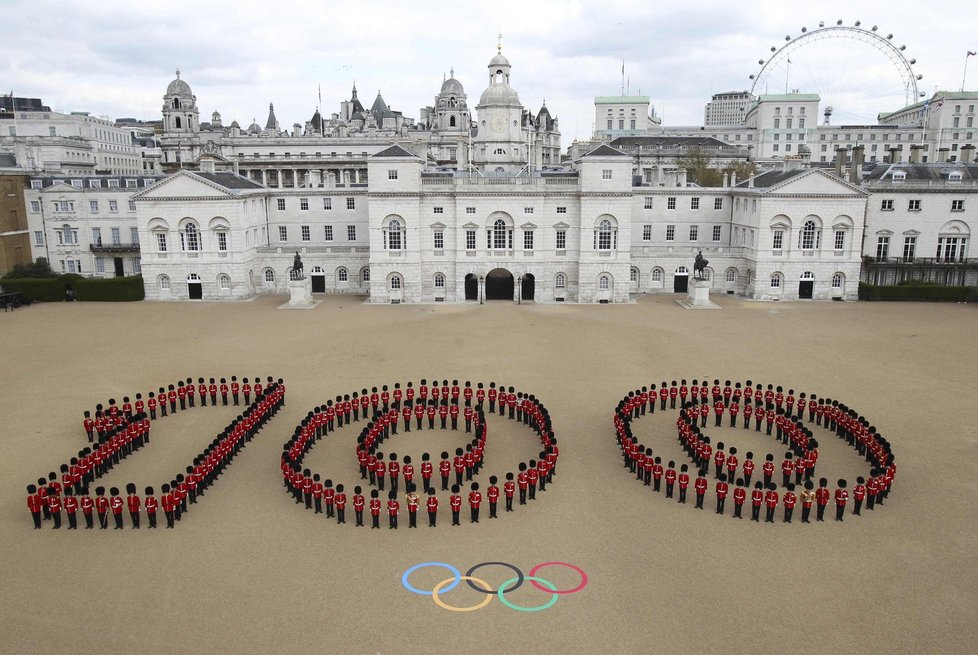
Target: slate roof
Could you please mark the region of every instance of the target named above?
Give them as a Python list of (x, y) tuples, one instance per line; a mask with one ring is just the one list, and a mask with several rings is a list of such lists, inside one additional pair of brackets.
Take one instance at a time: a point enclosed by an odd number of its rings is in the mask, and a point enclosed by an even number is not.
[(878, 163), (864, 175), (863, 182), (890, 180), (894, 171), (899, 171), (905, 173), (907, 181), (947, 181), (948, 173), (953, 172), (961, 173), (963, 181), (978, 181), (978, 164), (966, 164), (959, 162), (904, 164), (896, 164), (892, 165)]
[(264, 189), (262, 185), (236, 174), (228, 172), (218, 172), (212, 173), (198, 172), (194, 172), (195, 175), (230, 190), (247, 190)]
[[(761, 173), (753, 178), (753, 188), (769, 188), (801, 175), (808, 173), (808, 169), (801, 168), (789, 171), (774, 170)], [(744, 180), (736, 185), (736, 188), (748, 188), (748, 181)]]
[(621, 151), (604, 144), (603, 144), (583, 155), (583, 157), (600, 156), (605, 156), (628, 157), (629, 155)]
[(712, 137), (700, 136), (622, 136), (612, 140), (611, 145), (615, 147), (657, 147), (662, 148), (701, 147), (712, 148), (735, 147)]
[(373, 157), (405, 157), (418, 158), (415, 154), (407, 150), (398, 144), (395, 144), (373, 155)]

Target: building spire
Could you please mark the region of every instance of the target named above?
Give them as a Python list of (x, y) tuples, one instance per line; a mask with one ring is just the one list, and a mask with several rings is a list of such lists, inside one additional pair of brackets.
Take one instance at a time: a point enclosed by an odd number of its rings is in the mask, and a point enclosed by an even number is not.
[(176, 74), (176, 78), (179, 79), (180, 79), (180, 71), (178, 67), (175, 72)]
[(497, 44), (497, 54), (501, 54), (501, 45), (502, 33), (498, 33)]

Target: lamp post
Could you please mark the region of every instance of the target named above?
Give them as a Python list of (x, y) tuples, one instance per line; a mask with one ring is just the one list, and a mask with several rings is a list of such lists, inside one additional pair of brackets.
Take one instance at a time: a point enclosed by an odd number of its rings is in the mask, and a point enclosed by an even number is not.
[(480, 275), (478, 279), (479, 285), (479, 300), (481, 306), (483, 303), (483, 293), (485, 276)]
[(522, 305), (521, 304), (522, 296), (522, 284), (523, 276), (519, 276), (518, 279), (518, 296), (517, 294), (518, 304)]

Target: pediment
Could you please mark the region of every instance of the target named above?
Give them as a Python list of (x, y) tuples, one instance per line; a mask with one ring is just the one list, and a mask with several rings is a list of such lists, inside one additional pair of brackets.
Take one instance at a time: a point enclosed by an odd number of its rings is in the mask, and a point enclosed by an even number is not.
[(150, 187), (133, 196), (134, 199), (147, 200), (164, 200), (170, 198), (184, 198), (188, 197), (207, 198), (231, 198), (236, 196), (219, 185), (185, 171), (180, 171), (162, 180)]

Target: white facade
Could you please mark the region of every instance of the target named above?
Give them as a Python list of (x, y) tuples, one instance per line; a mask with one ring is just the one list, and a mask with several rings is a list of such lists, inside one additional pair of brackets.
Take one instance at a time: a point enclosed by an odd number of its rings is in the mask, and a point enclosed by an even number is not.
[(704, 111), (704, 126), (708, 127), (719, 126), (737, 126), (743, 123), (748, 109), (756, 98), (748, 91), (732, 91), (713, 95), (710, 102), (706, 104)]

